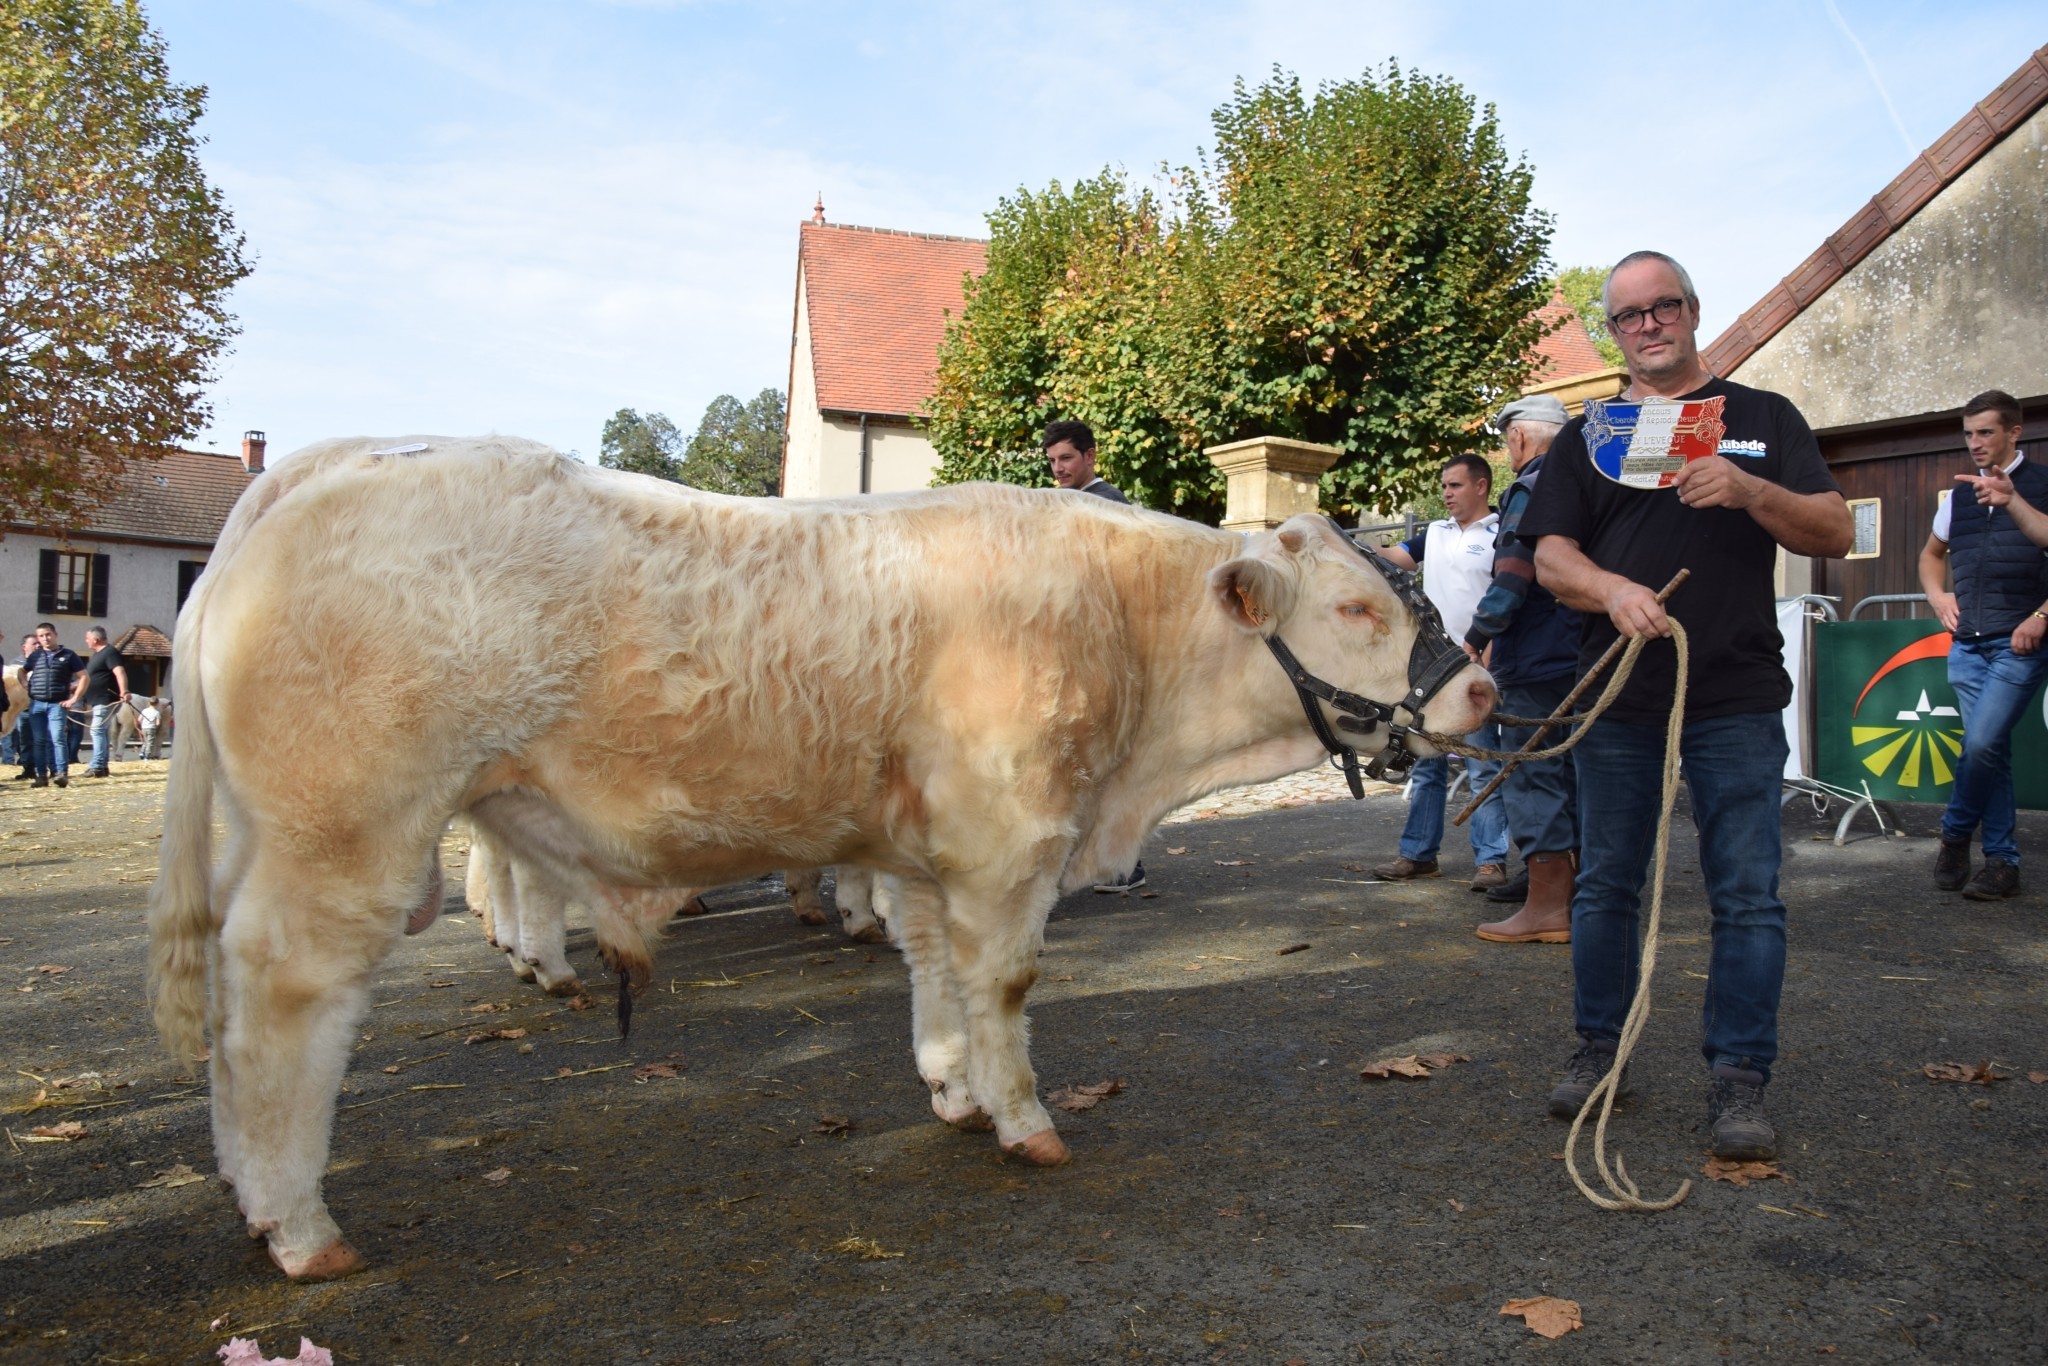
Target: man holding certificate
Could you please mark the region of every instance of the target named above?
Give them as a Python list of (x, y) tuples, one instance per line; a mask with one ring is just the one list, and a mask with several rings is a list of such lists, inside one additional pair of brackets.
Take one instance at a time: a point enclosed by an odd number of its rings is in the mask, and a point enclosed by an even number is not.
[(1593, 403), (1559, 433), (1519, 533), (1535, 543), (1537, 579), (1566, 606), (1584, 612), (1581, 671), (1618, 637), (1652, 636), (1617, 703), (1576, 748), (1582, 859), (1571, 913), (1576, 1025), (1582, 1042), (1549, 1100), (1551, 1114), (1571, 1118), (1609, 1067), (1636, 984), (1640, 951), (1639, 906), (1655, 836), (1668, 715), (1677, 681), (1670, 622), (1655, 593), (1682, 568), (1691, 572), (1667, 606), (1688, 632), (1691, 653), (1681, 750), (1712, 921), (1712, 948), (1703, 1009), (1703, 1053), (1708, 1066), (1708, 1121), (1717, 1157), (1767, 1160), (1777, 1147), (1762, 1101), (1777, 1052), (1777, 1014), (1785, 961), (1785, 908), (1779, 897), (1780, 784), (1787, 752), (1781, 714), (1791, 695), (1773, 603), (1776, 552), (1837, 557), (1852, 546), (1852, 518), (1804, 419), (1786, 398), (1712, 377), (1698, 353), (1699, 302), (1686, 271), (1663, 253), (1637, 251), (1613, 267), (1603, 293), (1610, 329), (1625, 355), (1630, 384), (1617, 401)]

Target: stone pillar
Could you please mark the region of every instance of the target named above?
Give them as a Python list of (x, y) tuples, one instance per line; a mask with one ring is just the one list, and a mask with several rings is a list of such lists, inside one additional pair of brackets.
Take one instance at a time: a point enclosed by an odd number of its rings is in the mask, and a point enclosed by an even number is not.
[(1222, 528), (1243, 533), (1269, 529), (1300, 513), (1319, 510), (1319, 478), (1344, 453), (1340, 447), (1275, 437), (1258, 437), (1205, 449), (1205, 453), (1227, 477), (1227, 506)]

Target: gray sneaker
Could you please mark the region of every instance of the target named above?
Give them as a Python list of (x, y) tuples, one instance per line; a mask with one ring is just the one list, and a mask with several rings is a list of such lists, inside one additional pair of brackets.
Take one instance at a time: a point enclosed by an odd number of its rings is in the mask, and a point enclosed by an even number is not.
[(1775, 1157), (1776, 1132), (1764, 1114), (1763, 1097), (1765, 1082), (1762, 1074), (1724, 1064), (1714, 1065), (1708, 1091), (1708, 1121), (1715, 1158), (1737, 1161), (1768, 1161)]
[[(1574, 1120), (1584, 1107), (1595, 1086), (1610, 1071), (1617, 1048), (1616, 1042), (1602, 1039), (1586, 1039), (1568, 1062), (1562, 1079), (1549, 1095), (1548, 1108), (1551, 1116), (1565, 1120)], [(1617, 1102), (1628, 1097), (1633, 1091), (1628, 1071), (1625, 1066), (1616, 1091)]]

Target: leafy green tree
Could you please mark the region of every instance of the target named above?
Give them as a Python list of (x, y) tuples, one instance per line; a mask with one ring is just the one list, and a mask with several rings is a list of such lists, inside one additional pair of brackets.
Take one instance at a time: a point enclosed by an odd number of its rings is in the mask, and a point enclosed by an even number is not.
[(1607, 272), (1599, 267), (1580, 266), (1563, 269), (1555, 278), (1555, 284), (1567, 302), (1582, 319), (1605, 363), (1610, 366), (1622, 366), (1625, 362), (1621, 349), (1608, 332), (1604, 305), (1600, 299)]
[(1032, 435), (1049, 417), (1080, 417), (1096, 429), (1104, 473), (1141, 503), (1211, 520), (1222, 511), (1224, 485), (1202, 448), (1262, 434), (1337, 444), (1347, 452), (1324, 481), (1325, 504), (1344, 511), (1397, 508), (1428, 488), (1449, 455), (1490, 447), (1485, 414), (1528, 375), (1547, 286), (1548, 218), (1529, 205), (1530, 169), (1506, 155), (1492, 107), (1480, 110), (1455, 82), (1390, 68), (1304, 94), (1296, 78), (1278, 71), (1254, 90), (1240, 84), (1214, 116), (1215, 152), (1168, 176), (1162, 193), (1132, 187), (1119, 173), (1004, 200), (992, 216), (988, 268), (940, 347), (936, 389), (925, 410), (944, 482), (977, 477), (1044, 483)]
[(601, 435), (599, 463), (602, 467), (629, 471), (680, 482), (680, 457), (684, 442), (681, 433), (665, 415), (653, 411), (643, 416), (634, 409), (619, 409), (605, 424)]
[(203, 174), (196, 130), (207, 92), (171, 80), (164, 45), (134, 0), (0, 0), (0, 520), (69, 524), (115, 491), (127, 461), (157, 457), (198, 433), (212, 416), (202, 393), (237, 328), (225, 296), (252, 269), (225, 201)]
[(684, 451), (678, 477), (685, 483), (704, 490), (747, 496), (773, 495), (779, 492), (786, 410), (784, 396), (780, 389), (766, 388), (744, 405), (731, 395), (721, 395), (712, 401)]

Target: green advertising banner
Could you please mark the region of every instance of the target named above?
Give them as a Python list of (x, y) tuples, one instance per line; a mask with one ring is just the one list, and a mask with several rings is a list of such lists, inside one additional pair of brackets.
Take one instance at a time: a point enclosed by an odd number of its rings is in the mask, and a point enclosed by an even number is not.
[[(1962, 746), (1963, 727), (1945, 664), (1952, 638), (1931, 620), (1818, 623), (1813, 630), (1816, 776), (1825, 783), (1858, 792), (1865, 786), (1879, 800), (1936, 803), (1947, 801)], [(2013, 772), (2020, 806), (2048, 809), (2048, 695), (2036, 694), (2014, 732)]]

